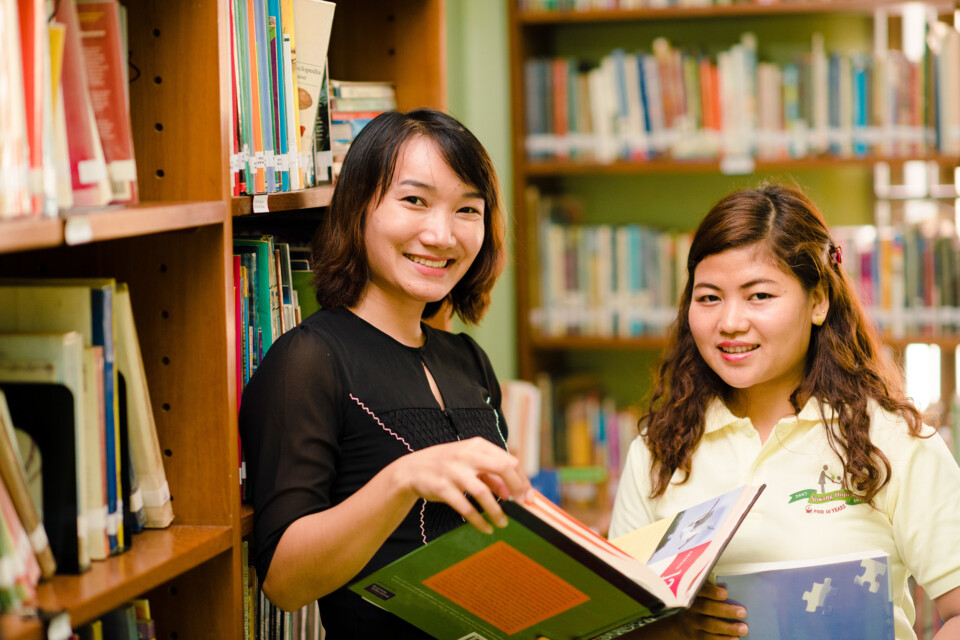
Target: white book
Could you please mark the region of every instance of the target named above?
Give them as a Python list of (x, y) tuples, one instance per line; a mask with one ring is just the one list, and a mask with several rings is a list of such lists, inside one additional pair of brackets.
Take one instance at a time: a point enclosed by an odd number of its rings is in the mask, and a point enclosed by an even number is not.
[[(87, 442), (89, 435), (87, 420), (87, 396), (84, 390), (83, 348), (83, 336), (77, 332), (0, 333), (0, 382), (44, 382), (62, 384), (73, 394), (74, 408), (74, 423), (77, 505), (77, 535), (79, 543), (79, 563), (81, 568), (88, 567), (90, 562), (88, 535), (90, 530), (89, 481), (87, 470)], [(18, 365), (25, 362), (50, 364), (43, 367), (26, 367)], [(103, 535), (102, 528), (98, 534)]]
[[(314, 123), (322, 84), (326, 67), (327, 54), (336, 3), (320, 0), (293, 0), (293, 14), (296, 31), (296, 62), (298, 94), (301, 89), (311, 97), (307, 105), (300, 103), (300, 123)], [(312, 127), (305, 125), (301, 139), (301, 152), (311, 148), (314, 133)]]

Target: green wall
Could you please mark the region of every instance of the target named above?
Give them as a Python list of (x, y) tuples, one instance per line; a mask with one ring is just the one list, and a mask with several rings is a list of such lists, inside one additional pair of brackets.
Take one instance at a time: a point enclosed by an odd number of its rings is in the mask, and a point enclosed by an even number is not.
[(509, 379), (517, 375), (514, 275), (512, 257), (512, 162), (510, 156), (509, 71), (509, 48), (507, 32), (507, 6), (505, 0), (447, 0), (447, 71), (449, 111), (473, 132), (490, 153), (498, 172), (508, 216), (508, 237), (511, 259), (493, 292), (493, 303), (480, 325), (475, 327), (454, 327), (469, 332), (487, 352), (500, 379)]
[[(768, 179), (792, 181), (805, 189), (833, 225), (869, 223), (872, 215), (872, 180), (869, 168), (839, 167), (834, 169), (770, 175), (727, 176), (706, 174), (571, 177), (558, 181), (563, 188), (584, 196), (586, 221), (622, 222), (630, 219), (652, 225), (692, 228), (713, 203), (728, 191)], [(507, 3), (516, 0), (447, 0), (448, 99), (450, 111), (473, 131), (490, 152), (499, 173), (508, 210), (513, 206), (512, 164), (510, 154), (509, 73)], [(648, 50), (651, 37), (663, 34), (678, 44), (698, 42), (708, 51), (729, 46), (745, 30), (758, 34), (760, 59), (781, 61), (796, 51), (808, 47), (810, 32), (823, 31), (828, 48), (870, 50), (870, 25), (868, 17), (834, 17), (825, 21), (807, 15), (773, 18), (727, 18), (710, 21), (673, 21), (557, 28), (548, 47), (554, 52), (599, 56), (610, 50), (612, 42)], [(500, 379), (516, 376), (516, 338), (513, 263), (495, 287), (493, 305), (480, 326), (466, 328), (489, 354)], [(568, 368), (597, 370), (609, 391), (622, 402), (636, 401), (646, 390), (654, 354), (632, 351), (615, 353), (575, 353), (566, 358)]]

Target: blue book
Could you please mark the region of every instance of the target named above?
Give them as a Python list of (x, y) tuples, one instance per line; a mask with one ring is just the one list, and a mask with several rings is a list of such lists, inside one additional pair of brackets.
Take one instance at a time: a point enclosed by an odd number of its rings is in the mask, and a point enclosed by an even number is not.
[(259, 90), (264, 151), (265, 156), (272, 159), (267, 161), (266, 174), (266, 191), (270, 193), (278, 191), (275, 151), (279, 148), (276, 142), (276, 131), (273, 118), (274, 113), (272, 95), (273, 74), (270, 62), (270, 45), (267, 24), (267, 16), (265, 0), (254, 0), (254, 14), (256, 35)]
[(759, 563), (742, 566), (736, 573), (718, 574), (715, 582), (726, 586), (730, 600), (743, 605), (747, 612), (748, 638), (775, 640), (798, 638), (843, 638), (847, 640), (891, 640), (895, 637), (889, 563), (888, 555), (880, 550), (788, 563)]
[(273, 93), (274, 123), (278, 148), (280, 191), (290, 191), (290, 181), (287, 155), (288, 151), (285, 88), (285, 70), (283, 62), (283, 28), (279, 0), (268, 0), (267, 6), (268, 12), (268, 36), (271, 46), (270, 54), (273, 77), (272, 89)]

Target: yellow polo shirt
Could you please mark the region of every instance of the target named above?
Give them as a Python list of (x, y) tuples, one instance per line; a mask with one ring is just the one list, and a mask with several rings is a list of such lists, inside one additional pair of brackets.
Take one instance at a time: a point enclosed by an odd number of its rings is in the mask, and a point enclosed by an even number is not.
[[(871, 440), (887, 456), (892, 468), (891, 480), (875, 498), (875, 508), (855, 501), (840, 488), (842, 462), (829, 446), (815, 400), (810, 400), (797, 416), (781, 419), (763, 445), (749, 418), (736, 418), (722, 402), (716, 399), (706, 411), (704, 436), (693, 458), (691, 478), (684, 484), (672, 484), (661, 498), (650, 499), (650, 455), (641, 437), (632, 442), (614, 505), (609, 537), (616, 537), (747, 483), (768, 485), (718, 562), (717, 572), (742, 563), (796, 560), (874, 549), (886, 550), (890, 557), (896, 639), (913, 639), (914, 606), (908, 590), (908, 576), (913, 575), (933, 599), (960, 585), (960, 470), (939, 433), (927, 438), (910, 437), (905, 421), (871, 401)], [(923, 436), (936, 431), (926, 427)]]

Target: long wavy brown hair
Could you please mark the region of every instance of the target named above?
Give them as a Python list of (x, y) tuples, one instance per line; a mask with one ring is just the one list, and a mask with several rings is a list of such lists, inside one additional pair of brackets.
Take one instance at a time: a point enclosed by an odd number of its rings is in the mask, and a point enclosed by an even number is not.
[(823, 326), (813, 328), (802, 381), (789, 398), (798, 413), (810, 398), (816, 398), (822, 415), (827, 404), (836, 412), (836, 426), (825, 420), (828, 442), (844, 464), (844, 486), (869, 504), (889, 480), (891, 467), (885, 455), (870, 441), (868, 401), (873, 398), (883, 409), (903, 415), (913, 436), (920, 436), (921, 415), (905, 396), (898, 370), (881, 355), (879, 333), (867, 318), (852, 285), (839, 264), (840, 251), (832, 241), (826, 223), (815, 205), (797, 188), (772, 183), (756, 189), (739, 190), (724, 197), (708, 213), (694, 234), (687, 259), (688, 277), (667, 347), (657, 364), (648, 412), (640, 421), (643, 436), (652, 456), (652, 498), (664, 494), (677, 470), (684, 474), (681, 484), (689, 479), (692, 457), (704, 433), (705, 410), (713, 398), (728, 400), (732, 390), (707, 364), (697, 349), (688, 321), (695, 269), (704, 258), (732, 249), (756, 245), (763, 248), (785, 273), (795, 276), (808, 294), (821, 285), (828, 295), (829, 310)]

